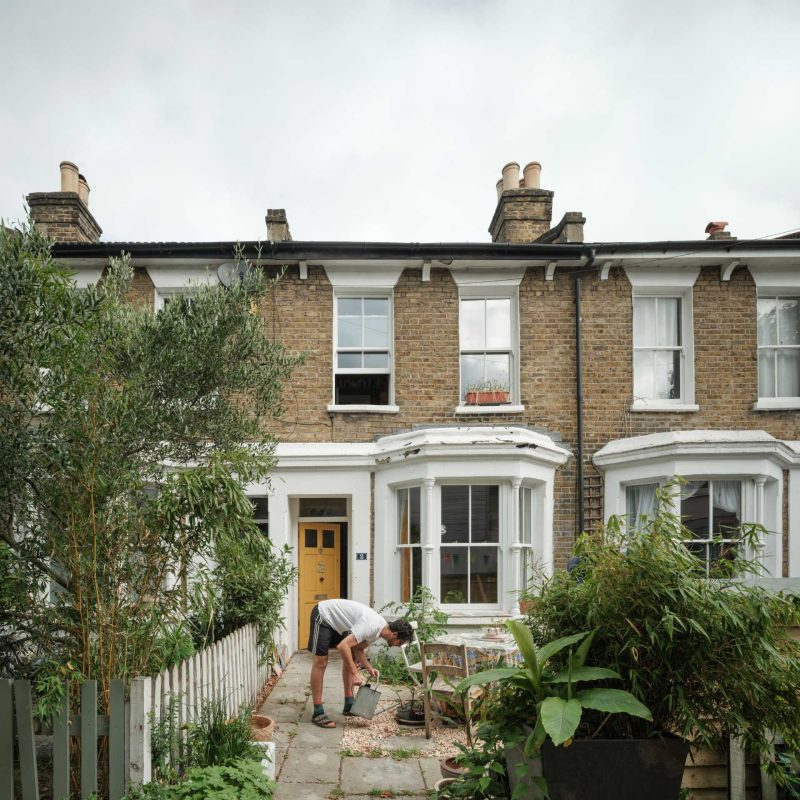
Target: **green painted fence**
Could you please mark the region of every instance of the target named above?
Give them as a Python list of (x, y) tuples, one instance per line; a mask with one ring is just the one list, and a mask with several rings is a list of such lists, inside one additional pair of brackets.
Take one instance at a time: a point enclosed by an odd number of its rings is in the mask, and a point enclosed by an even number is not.
[[(79, 774), (75, 776), (81, 798), (87, 798), (94, 794), (105, 795), (105, 787), (98, 784), (98, 750), (102, 739), (107, 739), (108, 800), (119, 800), (124, 796), (127, 770), (126, 751), (126, 717), (125, 688), (122, 681), (112, 679), (110, 689), (109, 716), (97, 715), (97, 681), (91, 680), (82, 682), (80, 692), (80, 714), (69, 715), (67, 685), (60, 705), (52, 719), (52, 776), (41, 776), (52, 779), (53, 800), (66, 800), (70, 795), (73, 739), (80, 740)], [(36, 755), (31, 685), (29, 680), (1, 679), (0, 684), (0, 800), (16, 800), (14, 784), (15, 760), (21, 786), (21, 800), (40, 800), (40, 778)]]

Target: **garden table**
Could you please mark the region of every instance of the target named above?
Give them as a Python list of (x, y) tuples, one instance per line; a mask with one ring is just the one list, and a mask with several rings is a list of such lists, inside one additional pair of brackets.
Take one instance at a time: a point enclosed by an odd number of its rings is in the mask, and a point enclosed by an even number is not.
[(449, 634), (438, 637), (436, 641), (442, 643), (466, 646), (470, 674), (497, 666), (500, 661), (508, 665), (521, 664), (523, 660), (512, 634), (505, 634), (495, 637), (489, 637), (479, 632)]

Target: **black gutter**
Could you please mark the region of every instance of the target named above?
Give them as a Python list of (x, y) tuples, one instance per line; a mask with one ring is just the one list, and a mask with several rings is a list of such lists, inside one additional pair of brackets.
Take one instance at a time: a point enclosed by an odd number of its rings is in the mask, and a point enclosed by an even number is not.
[(597, 257), (612, 255), (618, 253), (643, 252), (701, 254), (708, 252), (721, 252), (763, 250), (800, 250), (800, 239), (729, 239), (665, 241), (631, 242), (607, 242), (587, 243), (586, 246), (596, 249)]
[(107, 258), (125, 252), (136, 258), (233, 258), (235, 250), (240, 245), (248, 258), (256, 258), (259, 254), (265, 261), (307, 261), (333, 259), (410, 259), (446, 261), (451, 259), (502, 260), (558, 259), (579, 260), (587, 254), (587, 248), (581, 244), (440, 243), (346, 242), (295, 241), (267, 242), (250, 241), (238, 243), (228, 242), (129, 242), (55, 243), (52, 254), (57, 258)]
[(582, 314), (581, 297), (582, 275), (596, 273), (596, 269), (592, 268), (595, 260), (595, 254), (594, 249), (589, 249), (588, 260), (584, 268), (574, 274), (575, 296), (576, 367), (576, 407), (577, 441), (576, 445), (577, 455), (577, 535), (583, 534), (585, 523), (584, 453), (584, 396), (582, 359), (583, 355), (582, 336)]

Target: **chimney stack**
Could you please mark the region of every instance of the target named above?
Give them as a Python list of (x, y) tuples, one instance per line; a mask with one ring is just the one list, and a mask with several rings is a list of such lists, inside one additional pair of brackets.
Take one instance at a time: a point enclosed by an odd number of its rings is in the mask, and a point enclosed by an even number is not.
[(38, 229), (58, 242), (80, 243), (95, 242), (99, 240), (102, 230), (88, 209), (89, 189), (88, 183), (75, 164), (68, 161), (62, 161), (60, 165), (60, 191), (31, 193), (26, 198), (34, 224)]
[(528, 162), (523, 171), (523, 182), (520, 184), (520, 165), (516, 162), (509, 162), (502, 168), (502, 181), (497, 183), (498, 195), (497, 207), (489, 228), (493, 242), (530, 243), (551, 229), (553, 192), (540, 188), (541, 165), (537, 162)]
[(267, 228), (268, 240), (277, 242), (292, 240), (287, 217), (285, 209), (269, 209), (265, 218)]

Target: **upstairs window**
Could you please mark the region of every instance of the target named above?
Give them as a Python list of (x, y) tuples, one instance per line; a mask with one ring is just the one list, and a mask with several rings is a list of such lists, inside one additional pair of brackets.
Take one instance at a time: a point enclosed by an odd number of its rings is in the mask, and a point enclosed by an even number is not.
[(391, 369), (392, 342), (391, 327), (391, 302), (388, 296), (341, 296), (336, 299), (334, 403), (338, 405), (388, 405), (392, 402)]
[(634, 401), (680, 402), (685, 396), (684, 388), (685, 354), (683, 330), (683, 298), (664, 296), (635, 296), (633, 304), (633, 345)]
[(759, 296), (758, 301), (758, 362), (759, 398), (800, 398), (800, 297)]
[(189, 287), (184, 288), (168, 289), (162, 289), (156, 290), (155, 299), (155, 309), (157, 312), (162, 310), (172, 303), (180, 303), (186, 311), (191, 307), (196, 290)]
[(515, 391), (514, 379), (516, 367), (514, 317), (515, 305), (512, 297), (463, 297), (460, 301), (460, 342), (461, 400), (464, 405), (498, 405), (513, 403)]

